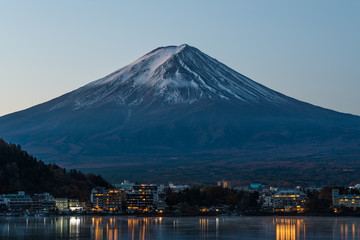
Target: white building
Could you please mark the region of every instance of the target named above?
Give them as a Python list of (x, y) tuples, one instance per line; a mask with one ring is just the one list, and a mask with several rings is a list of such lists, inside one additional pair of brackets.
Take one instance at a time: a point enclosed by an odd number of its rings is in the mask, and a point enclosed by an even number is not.
[(355, 209), (358, 208), (360, 208), (360, 195), (340, 195), (339, 193), (339, 189), (333, 189), (332, 193), (333, 207), (334, 209), (338, 208), (342, 206)]

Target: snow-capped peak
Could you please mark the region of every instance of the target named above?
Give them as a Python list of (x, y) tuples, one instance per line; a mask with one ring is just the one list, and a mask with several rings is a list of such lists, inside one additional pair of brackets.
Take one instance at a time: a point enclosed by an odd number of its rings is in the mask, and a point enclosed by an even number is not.
[[(105, 84), (110, 82), (116, 80), (124, 74), (128, 73), (130, 71), (134, 72), (135, 71), (146, 71), (149, 73), (153, 72), (163, 64), (170, 58), (179, 53), (183, 50), (189, 45), (185, 44), (182, 44), (184, 45), (176, 46), (160, 47), (143, 56), (132, 63), (105, 77), (89, 84), (88, 86)], [(146, 82), (146, 77), (145, 76), (138, 82)]]
[(238, 73), (221, 63), (205, 54), (193, 47), (184, 44), (179, 46), (160, 47), (152, 51), (130, 64), (116, 71), (105, 77), (90, 83), (81, 88), (70, 93), (64, 101), (60, 102), (55, 108), (70, 104), (75, 108), (85, 107), (97, 103), (115, 102), (119, 104), (130, 106), (141, 104), (146, 98), (146, 102), (158, 101), (159, 99), (166, 104), (192, 103), (206, 98), (213, 99), (221, 99), (241, 101), (249, 103), (272, 102), (276, 103), (288, 101), (287, 97), (263, 86)]

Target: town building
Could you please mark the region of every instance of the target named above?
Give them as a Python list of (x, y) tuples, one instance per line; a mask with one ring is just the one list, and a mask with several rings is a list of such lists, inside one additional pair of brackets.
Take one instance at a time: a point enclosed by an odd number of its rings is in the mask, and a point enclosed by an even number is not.
[(158, 201), (158, 197), (157, 186), (154, 184), (142, 184), (140, 185), (136, 185), (132, 187), (131, 191), (128, 192), (126, 196), (126, 202), (127, 208), (131, 211), (150, 211), (156, 208), (156, 205)]
[(97, 211), (101, 211), (103, 209), (103, 205), (104, 193), (106, 192), (105, 188), (101, 187), (96, 187), (92, 189), (91, 193), (90, 200), (93, 206), (93, 210)]
[(18, 194), (4, 194), (0, 196), (0, 205), (1, 211), (19, 212), (28, 212), (45, 213), (50, 212), (55, 210), (55, 203), (54, 199), (52, 195), (48, 193), (36, 194), (33, 196), (28, 195), (23, 191), (19, 191)]
[(60, 211), (69, 211), (69, 199), (67, 198), (57, 198), (53, 199), (55, 200), (55, 205), (59, 212)]
[(125, 191), (122, 189), (113, 189), (107, 190), (101, 187), (97, 187), (92, 189), (91, 195), (90, 199), (92, 203), (92, 210), (95, 211), (119, 211), (123, 209), (123, 205), (125, 205), (126, 195)]
[(103, 193), (103, 200), (102, 204), (103, 206), (103, 210), (108, 211), (121, 211), (123, 206), (123, 203), (125, 203), (126, 194), (125, 193), (123, 190), (118, 190), (114, 189), (116, 190), (107, 190), (107, 191)]
[(72, 211), (82, 211), (84, 208), (83, 204), (78, 200), (80, 199), (69, 199), (69, 210)]
[(262, 205), (262, 210), (265, 211), (273, 211), (274, 207), (273, 201), (274, 203), (274, 197), (269, 193), (264, 193), (260, 195), (260, 197)]
[(32, 203), (33, 201), (30, 195), (26, 195), (24, 191), (19, 191), (18, 194), (6, 194), (2, 195), (2, 200), (4, 204), (5, 204), (9, 211), (16, 212), (22, 212), (33, 209), (32, 208)]
[(49, 193), (43, 193), (39, 194), (33, 194), (35, 195), (31, 198), (33, 199), (32, 203), (32, 207), (33, 211), (37, 212), (41, 212), (44, 213), (54, 211), (56, 207), (56, 205), (54, 197)]
[(333, 207), (336, 212), (338, 207), (346, 207), (351, 208), (355, 210), (356, 208), (360, 208), (360, 195), (340, 195), (339, 193), (339, 189), (333, 189), (332, 192), (332, 197)]
[(293, 211), (300, 212), (304, 211), (305, 202), (307, 199), (307, 195), (304, 193), (300, 191), (296, 190), (283, 190), (276, 192), (273, 196), (273, 209), (274, 211), (278, 211), (293, 212)]

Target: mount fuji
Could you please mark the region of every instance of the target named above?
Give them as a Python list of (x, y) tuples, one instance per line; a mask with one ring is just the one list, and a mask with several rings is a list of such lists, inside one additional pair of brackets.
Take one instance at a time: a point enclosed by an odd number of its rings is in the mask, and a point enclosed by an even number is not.
[[(209, 182), (224, 178), (231, 180), (248, 179), (262, 175), (266, 176), (265, 182), (270, 182), (280, 179), (288, 181), (298, 174), (304, 183), (314, 180), (313, 175), (306, 177), (308, 172), (316, 173), (318, 168), (324, 168), (324, 174), (347, 168), (346, 164), (354, 163), (353, 168), (360, 167), (360, 117), (337, 112), (302, 102), (270, 89), (242, 75), (195, 48), (186, 45), (161, 47), (154, 50), (128, 65), (102, 78), (57, 98), (22, 111), (0, 117), (0, 136), (7, 141), (21, 144), (26, 150), (47, 162), (54, 162), (65, 167), (97, 170), (115, 182), (125, 178), (146, 181), (161, 181), (172, 180), (184, 182)], [(353, 179), (350, 175), (341, 179), (348, 181)]]

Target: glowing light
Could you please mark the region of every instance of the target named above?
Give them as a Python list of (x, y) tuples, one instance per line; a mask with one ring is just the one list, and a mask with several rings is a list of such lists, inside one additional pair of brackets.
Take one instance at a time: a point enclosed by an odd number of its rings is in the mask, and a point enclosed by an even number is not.
[(80, 218), (72, 217), (70, 219), (70, 225), (79, 225), (80, 223)]

